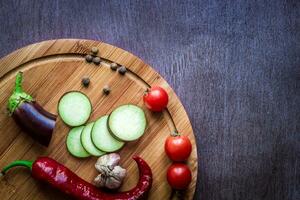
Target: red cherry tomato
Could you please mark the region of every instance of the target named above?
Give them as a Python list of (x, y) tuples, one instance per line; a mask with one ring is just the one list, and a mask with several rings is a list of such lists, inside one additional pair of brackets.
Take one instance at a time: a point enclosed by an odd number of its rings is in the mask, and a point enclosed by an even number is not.
[(187, 160), (191, 153), (192, 147), (191, 143), (188, 137), (186, 136), (178, 135), (180, 134), (176, 133), (167, 138), (165, 142), (165, 151), (168, 156), (172, 161), (176, 161), (178, 162)]
[(168, 95), (166, 91), (162, 88), (158, 86), (153, 86), (155, 87), (152, 87), (147, 91), (143, 97), (144, 102), (147, 108), (152, 111), (156, 112), (160, 112), (161, 111), (167, 106), (168, 102)]
[(186, 164), (180, 163), (174, 163), (168, 168), (167, 175), (167, 179), (169, 184), (173, 189), (182, 190), (187, 188), (191, 181), (192, 177), (191, 172), (189, 168)]

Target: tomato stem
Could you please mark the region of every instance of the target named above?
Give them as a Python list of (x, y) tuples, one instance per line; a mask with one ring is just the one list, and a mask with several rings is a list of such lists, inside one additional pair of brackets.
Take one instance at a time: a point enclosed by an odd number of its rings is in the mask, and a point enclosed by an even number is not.
[(144, 90), (144, 95), (148, 94), (150, 90), (150, 88), (146, 88), (145, 92)]
[(182, 191), (173, 189), (171, 195), (170, 200), (183, 200), (184, 198), (184, 192)]
[(171, 136), (175, 137), (180, 136), (180, 133), (176, 130), (174, 130), (171, 134)]

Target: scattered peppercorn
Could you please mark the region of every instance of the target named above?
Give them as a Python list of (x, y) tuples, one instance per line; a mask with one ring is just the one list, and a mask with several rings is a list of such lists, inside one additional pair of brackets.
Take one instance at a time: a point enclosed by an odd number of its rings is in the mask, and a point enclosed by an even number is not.
[(100, 57), (94, 57), (93, 59), (93, 63), (97, 65), (99, 65), (101, 61)]
[(82, 83), (84, 87), (88, 87), (90, 83), (90, 79), (89, 78), (85, 76), (85, 77), (82, 78)]
[(92, 47), (91, 50), (92, 54), (97, 55), (99, 51), (97, 47)]
[(121, 66), (118, 70), (118, 72), (122, 75), (124, 75), (127, 71), (126, 67), (125, 66)]
[(93, 57), (90, 55), (86, 55), (85, 58), (86, 61), (90, 63), (91, 61), (92, 63)]
[(111, 63), (110, 68), (115, 71), (117, 70), (118, 66), (116, 63)]
[(111, 89), (108, 85), (105, 85), (103, 88), (103, 92), (106, 96), (107, 95), (110, 93)]

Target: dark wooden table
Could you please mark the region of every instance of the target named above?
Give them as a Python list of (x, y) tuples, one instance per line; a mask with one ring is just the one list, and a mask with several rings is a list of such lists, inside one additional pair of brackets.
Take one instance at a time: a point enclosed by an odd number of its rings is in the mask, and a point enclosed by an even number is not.
[(128, 50), (146, 61), (165, 77), (180, 97), (191, 119), (198, 142), (199, 168), (198, 184), (195, 199), (216, 200), (258, 200), (262, 199), (275, 200), (300, 200), (300, 194), (300, 0), (239, 1), (235, 0), (170, 1), (67, 1), (51, 0), (47, 1), (13, 0), (0, 0), (0, 56), (3, 56), (25, 45), (44, 40), (58, 38), (83, 38), (101, 40)]

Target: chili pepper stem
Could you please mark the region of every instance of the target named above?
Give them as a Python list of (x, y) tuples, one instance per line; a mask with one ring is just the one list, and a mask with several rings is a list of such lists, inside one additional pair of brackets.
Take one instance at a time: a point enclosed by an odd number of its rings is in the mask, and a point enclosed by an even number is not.
[(23, 77), (23, 73), (22, 72), (18, 72), (17, 76), (16, 74), (15, 86), (14, 90), (12, 94), (9, 99), (8, 103), (7, 108), (10, 114), (11, 115), (18, 107), (22, 102), (29, 102), (33, 101), (33, 99), (30, 95), (23, 91), (22, 86)]
[(33, 162), (31, 161), (21, 160), (17, 160), (4, 167), (1, 171), (0, 177), (1, 176), (2, 176), (9, 170), (14, 167), (16, 167), (21, 166), (26, 167), (31, 170), (32, 168), (32, 166)]

